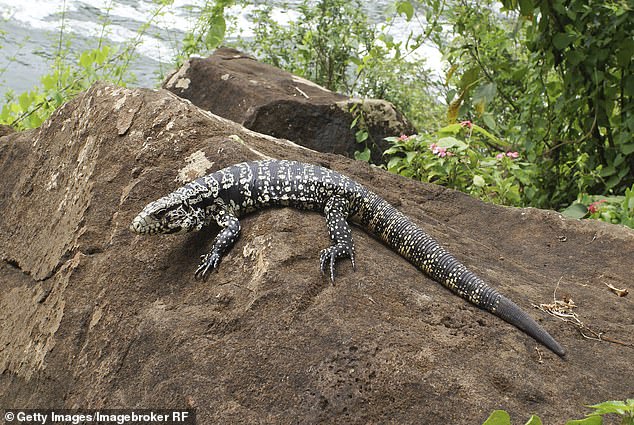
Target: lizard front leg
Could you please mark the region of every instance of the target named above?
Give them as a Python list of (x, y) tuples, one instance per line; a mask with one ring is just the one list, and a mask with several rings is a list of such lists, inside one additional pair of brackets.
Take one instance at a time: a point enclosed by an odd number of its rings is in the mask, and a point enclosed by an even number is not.
[(222, 257), (226, 251), (232, 247), (238, 239), (240, 232), (240, 224), (238, 218), (232, 213), (225, 210), (220, 210), (215, 216), (215, 220), (221, 228), (221, 230), (213, 241), (211, 250), (206, 254), (201, 257), (201, 263), (195, 272), (195, 278), (204, 278), (209, 270), (217, 269)]
[(354, 246), (351, 228), (347, 221), (349, 214), (349, 203), (345, 198), (338, 196), (333, 196), (327, 202), (324, 211), (327, 225), (332, 245), (320, 252), (320, 266), (322, 274), (326, 274), (326, 268), (329, 267), (331, 281), (334, 283), (334, 275), (335, 263), (337, 259), (346, 257), (350, 258), (354, 270), (355, 267), (354, 254)]

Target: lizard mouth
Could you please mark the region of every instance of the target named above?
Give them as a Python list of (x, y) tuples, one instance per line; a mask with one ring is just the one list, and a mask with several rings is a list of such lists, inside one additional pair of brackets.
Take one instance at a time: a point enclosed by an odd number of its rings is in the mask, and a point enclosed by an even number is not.
[(169, 228), (162, 232), (162, 233), (167, 234), (173, 234), (182, 232), (183, 228), (180, 226), (177, 227), (173, 227)]
[(144, 218), (139, 215), (134, 218), (129, 227), (129, 229), (133, 232), (138, 234), (142, 234), (149, 233), (149, 228), (148, 224)]

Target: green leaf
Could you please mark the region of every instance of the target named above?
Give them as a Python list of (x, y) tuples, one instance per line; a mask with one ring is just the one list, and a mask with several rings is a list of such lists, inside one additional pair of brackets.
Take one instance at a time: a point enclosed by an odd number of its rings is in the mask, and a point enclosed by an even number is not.
[(497, 92), (497, 87), (494, 82), (482, 85), (477, 88), (473, 95), (473, 103), (476, 104), (481, 103), (485, 105), (493, 101)]
[(497, 410), (492, 412), (488, 419), (481, 425), (511, 425), (510, 418), (509, 414), (503, 410)]
[(399, 165), (402, 159), (401, 157), (393, 157), (388, 161), (387, 166), (388, 170), (392, 171), (396, 171), (394, 170), (393, 169)]
[(562, 211), (562, 214), (567, 217), (578, 219), (583, 218), (589, 212), (586, 206), (580, 203), (575, 202)]
[(29, 92), (25, 92), (20, 95), (18, 99), (19, 105), (22, 110), (22, 111), (26, 111), (32, 103), (32, 99)]
[(356, 151), (354, 154), (355, 159), (360, 161), (369, 162), (371, 155), (370, 149), (367, 147), (362, 151)]
[(542, 421), (541, 420), (538, 416), (534, 415), (531, 416), (531, 417), (525, 425), (542, 425)]
[(484, 113), (482, 117), (484, 124), (488, 127), (494, 130), (498, 127), (491, 113)]
[(402, 148), (397, 146), (394, 146), (389, 148), (382, 154), (387, 155), (392, 155), (394, 154), (402, 151)]
[(473, 178), (473, 184), (478, 187), (483, 187), (486, 185), (486, 181), (485, 180), (482, 176), (478, 175), (475, 175)]
[(571, 420), (566, 422), (566, 425), (602, 425), (603, 421), (601, 416), (590, 416), (590, 417), (583, 419), (575, 420)]
[(105, 45), (107, 46), (103, 46), (100, 50), (96, 50), (96, 62), (100, 65), (101, 65), (108, 59), (110, 52), (110, 46)]
[(577, 38), (577, 34), (563, 33), (557, 33), (553, 38), (553, 44), (555, 48), (559, 50), (563, 50), (567, 47)]
[(412, 18), (414, 13), (414, 9), (413, 4), (407, 1), (401, 1), (397, 3), (396, 9), (399, 14), (407, 16), (406, 17), (407, 21), (410, 21)]
[(89, 68), (92, 64), (94, 62), (92, 56), (91, 51), (83, 51), (80, 56), (79, 62), (82, 67), (85, 68)]
[(440, 135), (445, 134), (458, 134), (461, 130), (463, 127), (458, 123), (454, 124), (451, 124), (439, 129), (437, 133)]
[(509, 148), (511, 145), (507, 142), (500, 139), (495, 136), (481, 127), (476, 125), (473, 125), (472, 129), (474, 133), (478, 133), (484, 136), (494, 145), (500, 148), (505, 149)]
[(630, 413), (634, 413), (634, 400), (628, 400), (628, 403), (621, 401), (608, 401), (593, 405), (589, 406), (590, 407), (597, 410), (593, 413), (595, 414), (604, 415), (602, 414), (614, 413), (618, 414), (623, 415), (627, 412)]
[(581, 52), (577, 50), (569, 50), (566, 55), (566, 59), (568, 60), (571, 65), (576, 66), (580, 63), (587, 59), (586, 55)]
[(456, 147), (460, 150), (463, 150), (467, 148), (467, 144), (464, 142), (453, 137), (449, 136), (441, 138), (436, 142), (437, 146), (445, 148), (451, 148)]
[(602, 177), (607, 177), (612, 175), (616, 173), (616, 169), (615, 169), (614, 165), (609, 165), (604, 168), (603, 168), (599, 171), (599, 175)]
[(369, 133), (365, 130), (360, 130), (355, 133), (355, 138), (357, 143), (362, 143), (369, 138)]
[(461, 88), (464, 91), (469, 91), (475, 83), (479, 80), (480, 76), (480, 68), (475, 66), (465, 71), (461, 77), (457, 87)]
[(224, 39), (226, 28), (226, 21), (222, 15), (217, 15), (212, 17), (208, 22), (209, 24), (209, 28), (205, 38), (207, 48), (212, 49), (217, 47), (221, 44)]
[(57, 80), (53, 74), (47, 74), (42, 77), (41, 80), (43, 87), (46, 91), (51, 90), (55, 88), (57, 84)]
[(533, 11), (535, 7), (535, 6), (532, 0), (519, 0), (519, 6), (521, 15), (526, 16), (530, 15)]
[(620, 146), (620, 150), (624, 155), (628, 155), (634, 152), (634, 143), (629, 143), (631, 144), (625, 144)]

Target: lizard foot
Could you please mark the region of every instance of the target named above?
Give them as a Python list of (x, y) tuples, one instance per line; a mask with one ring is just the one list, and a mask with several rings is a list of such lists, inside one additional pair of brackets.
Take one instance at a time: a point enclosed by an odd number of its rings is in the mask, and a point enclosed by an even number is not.
[(320, 267), (322, 275), (326, 273), (326, 268), (329, 267), (330, 271), (330, 278), (334, 285), (335, 267), (335, 263), (337, 259), (347, 257), (351, 259), (353, 270), (355, 269), (354, 248), (352, 245), (336, 244), (324, 249), (320, 253)]
[(220, 262), (221, 256), (216, 252), (213, 251), (209, 253), (201, 256), (201, 263), (195, 272), (195, 278), (204, 279), (209, 271), (210, 270), (216, 270)]

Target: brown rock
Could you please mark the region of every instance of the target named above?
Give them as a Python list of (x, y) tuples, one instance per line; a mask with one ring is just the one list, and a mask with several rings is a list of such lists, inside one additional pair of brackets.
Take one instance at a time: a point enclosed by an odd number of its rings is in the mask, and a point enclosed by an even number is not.
[(0, 125), (0, 137), (11, 134), (12, 133), (15, 131), (11, 126), (5, 125)]
[[(587, 404), (632, 396), (634, 315), (633, 298), (614, 296), (604, 283), (630, 288), (634, 231), (602, 223), (564, 219), (556, 212), (490, 206), (457, 192), (411, 181), (342, 157), (316, 153), (287, 142), (253, 133), (232, 122), (210, 115), (165, 91), (124, 89), (98, 84), (56, 112), (40, 129), (10, 135), (0, 140), (0, 386), (0, 405), (4, 408), (183, 408), (196, 405), (199, 424), (234, 423), (386, 423), (479, 424), (495, 409), (505, 409), (520, 423), (536, 412), (548, 424), (585, 416)], [(144, 205), (179, 186), (182, 180), (244, 160), (265, 156), (300, 160), (329, 166), (360, 181), (398, 206), (472, 268), (537, 318), (569, 351), (564, 361), (510, 325), (472, 306), (429, 279), (363, 231), (355, 228), (357, 272), (346, 261), (339, 264), (337, 285), (333, 286), (318, 272), (318, 251), (330, 243), (322, 216), (288, 209), (269, 210), (243, 218), (241, 238), (207, 282), (194, 280), (193, 272), (213, 237), (213, 230), (178, 236), (139, 237), (128, 230), (130, 221)], [(594, 330), (630, 346), (585, 338), (572, 326), (532, 308), (531, 303), (551, 303), (554, 290), (575, 301), (580, 319)]]
[(384, 141), (385, 137), (414, 133), (413, 127), (395, 107), (387, 101), (374, 99), (353, 99), (330, 91), (309, 81), (277, 68), (260, 62), (249, 56), (234, 49), (220, 48), (209, 59), (192, 58), (164, 82), (163, 87), (188, 100), (201, 108), (241, 124), (252, 130), (279, 138), (284, 138), (320, 152), (335, 153), (353, 157), (356, 151), (363, 151), (364, 145), (355, 142), (355, 130), (350, 128), (356, 115), (350, 112), (353, 105), (357, 104), (356, 111), (362, 111), (369, 133), (369, 145), (372, 150), (372, 158), (375, 163), (382, 162), (382, 152), (390, 146)]

